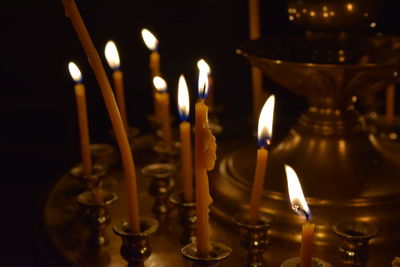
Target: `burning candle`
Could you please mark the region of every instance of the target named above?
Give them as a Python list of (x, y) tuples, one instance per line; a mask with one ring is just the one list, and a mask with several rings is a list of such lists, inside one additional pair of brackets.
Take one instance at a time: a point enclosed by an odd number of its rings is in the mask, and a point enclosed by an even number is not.
[(251, 197), (249, 219), (251, 224), (257, 224), (259, 217), (259, 209), (263, 191), (268, 155), (268, 150), (270, 149), (272, 136), (273, 120), (275, 100), (275, 96), (271, 95), (267, 100), (264, 105), (259, 117), (258, 128), (258, 140), (259, 148), (257, 151), (257, 158), (255, 174), (252, 190)]
[(206, 70), (208, 77), (209, 88), (208, 91), (208, 95), (205, 101), (206, 103), (210, 108), (211, 109), (213, 109), (214, 105), (214, 91), (213, 89), (214, 81), (211, 75), (211, 71), (210, 67), (207, 62), (203, 59), (201, 59), (197, 62), (197, 66), (199, 70), (203, 68)]
[(74, 87), (77, 107), (78, 122), (80, 135), (81, 152), (82, 162), (82, 172), (85, 177), (90, 177), (92, 173), (92, 163), (90, 151), (90, 142), (88, 125), (88, 121), (86, 103), (85, 88), (82, 82), (82, 76), (80, 70), (74, 62), (69, 62), (68, 66), (71, 76), (75, 83)]
[(156, 75), (153, 79), (154, 88), (156, 88), (155, 99), (155, 103), (157, 112), (156, 113), (158, 122), (162, 124), (162, 136), (166, 146), (169, 148), (172, 148), (173, 142), (172, 138), (172, 134), (170, 114), (170, 101), (169, 94), (167, 91), (167, 85), (164, 79)]
[(152, 77), (159, 76), (161, 75), (160, 70), (160, 56), (157, 50), (158, 46), (158, 41), (156, 37), (148, 30), (144, 28), (141, 32), (142, 36), (143, 39), (148, 49), (152, 51), (150, 55), (150, 59), (149, 66), (152, 73)]
[(306, 201), (298, 178), (294, 170), (289, 166), (285, 164), (285, 168), (287, 179), (288, 189), (291, 206), (294, 211), (301, 216), (305, 216), (306, 220), (302, 227), (302, 234), (300, 256), (300, 267), (311, 267), (312, 255), (312, 249), (314, 230), (315, 224), (310, 223), (311, 213)]
[(115, 136), (121, 153), (121, 157), (123, 162), (126, 181), (127, 194), (129, 210), (129, 219), (131, 232), (136, 233), (140, 233), (139, 214), (135, 166), (133, 161), (133, 157), (131, 151), (128, 140), (120, 114), (107, 76), (98, 54), (84, 23), (74, 0), (62, 0), (65, 10), (66, 16), (70, 17), (71, 21), (76, 32), (85, 51), (100, 87), (102, 95), (106, 105), (113, 127)]
[(105, 56), (108, 63), (110, 67), (113, 71), (114, 91), (115, 91), (117, 104), (125, 127), (127, 130), (128, 124), (125, 97), (123, 79), (123, 74), (120, 68), (120, 60), (118, 51), (116, 46), (114, 42), (111, 40), (107, 42), (105, 49)]
[(191, 126), (188, 120), (190, 108), (190, 102), (187, 85), (185, 79), (182, 74), (179, 79), (178, 90), (178, 110), (181, 122), (180, 125), (181, 152), (183, 192), (184, 202), (193, 202), (193, 192), (192, 169), (192, 163), (191, 138), (190, 134)]
[(212, 202), (209, 190), (208, 176), (207, 172), (213, 169), (215, 165), (216, 155), (216, 140), (209, 128), (207, 114), (208, 116), (208, 107), (205, 105), (204, 100), (207, 96), (208, 90), (208, 79), (207, 70), (201, 67), (199, 74), (198, 91), (199, 101), (195, 107), (195, 161), (196, 183), (196, 234), (198, 257), (207, 258), (211, 247), (209, 239), (210, 233), (210, 229), (208, 219), (209, 206)]

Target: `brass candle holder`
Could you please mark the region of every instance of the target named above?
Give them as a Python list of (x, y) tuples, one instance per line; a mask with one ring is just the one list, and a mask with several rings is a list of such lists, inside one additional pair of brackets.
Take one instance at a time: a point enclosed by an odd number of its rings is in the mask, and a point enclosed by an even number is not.
[(196, 239), (195, 234), (196, 236), (196, 212), (195, 210), (196, 206), (196, 202), (184, 202), (183, 198), (183, 194), (180, 192), (175, 192), (170, 195), (169, 199), (171, 203), (172, 203), (178, 207), (178, 222), (183, 226), (183, 230), (182, 234), (179, 240), (182, 245), (187, 245), (185, 244), (193, 243)]
[[(291, 258), (285, 261), (281, 264), (281, 267), (299, 267), (300, 265), (300, 258), (298, 257), (293, 257), (295, 258)], [(314, 267), (331, 267), (333, 266), (329, 263), (319, 258), (313, 257), (312, 260), (311, 266)]]
[(78, 165), (69, 170), (69, 174), (73, 177), (77, 179), (82, 187), (86, 190), (90, 191), (94, 188), (99, 187), (99, 184), (102, 178), (104, 178), (106, 174), (106, 170), (103, 166), (98, 164), (94, 164), (92, 170), (92, 175), (88, 177), (88, 176), (83, 175), (82, 170), (82, 165)]
[(365, 266), (369, 258), (368, 253), (368, 244), (369, 240), (376, 236), (379, 230), (373, 225), (368, 223), (351, 220), (348, 221), (344, 221), (334, 225), (333, 228), (334, 232), (341, 238), (341, 242), (338, 249), (339, 255), (343, 263), (348, 264), (359, 266)]
[(176, 171), (175, 165), (170, 163), (157, 163), (153, 164), (150, 164), (142, 168), (142, 174), (146, 176), (151, 178), (150, 185), (148, 189), (150, 195), (154, 197), (155, 201), (152, 210), (155, 213), (160, 214), (166, 213), (170, 210), (170, 206), (168, 200), (170, 194), (174, 185), (173, 177)]
[(157, 231), (159, 225), (157, 220), (150, 218), (140, 218), (140, 222), (141, 232), (136, 234), (131, 233), (129, 226), (129, 222), (124, 219), (119, 221), (113, 226), (113, 230), (115, 234), (119, 236), (122, 240), (122, 245), (120, 249), (121, 256), (128, 262), (128, 266), (144, 266), (144, 261), (150, 256), (152, 251), (149, 239), (149, 236)]
[(266, 250), (269, 244), (269, 238), (267, 233), (274, 219), (273, 215), (267, 214), (263, 214), (261, 215), (257, 224), (251, 224), (249, 221), (247, 212), (245, 212), (236, 214), (233, 218), (233, 222), (240, 228), (240, 243), (242, 247), (246, 250), (247, 256), (245, 266), (266, 266), (265, 260), (263, 258), (263, 254)]
[(83, 209), (84, 213), (90, 229), (90, 234), (87, 243), (89, 247), (95, 247), (107, 245), (108, 241), (105, 232), (106, 227), (108, 226), (111, 220), (110, 213), (109, 215), (108, 207), (117, 200), (117, 195), (112, 192), (108, 192), (101, 189), (95, 189), (90, 191), (86, 191), (77, 196), (77, 200)]
[(197, 251), (197, 243), (191, 243), (185, 246), (180, 250), (184, 258), (189, 261), (192, 262), (192, 266), (195, 267), (213, 266), (219, 263), (227, 258), (231, 254), (232, 250), (231, 248), (223, 244), (215, 242), (211, 242), (212, 248), (207, 258), (202, 258), (198, 256)]

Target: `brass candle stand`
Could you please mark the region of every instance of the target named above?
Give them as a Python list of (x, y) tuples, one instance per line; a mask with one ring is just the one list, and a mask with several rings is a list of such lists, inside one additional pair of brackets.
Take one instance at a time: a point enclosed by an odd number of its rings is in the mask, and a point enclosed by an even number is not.
[(92, 170), (92, 175), (89, 177), (83, 175), (82, 170), (82, 166), (78, 165), (69, 170), (69, 174), (78, 181), (81, 186), (84, 190), (91, 190), (94, 188), (99, 187), (99, 184), (101, 181), (106, 175), (106, 170), (103, 166), (98, 164), (94, 164)]
[(205, 258), (202, 258), (197, 255), (197, 243), (191, 243), (185, 246), (181, 250), (182, 255), (185, 259), (191, 262), (193, 267), (200, 267), (213, 266), (218, 264), (222, 261), (229, 257), (232, 251), (231, 248), (223, 244), (215, 242), (211, 242), (212, 249), (209, 253), (209, 257)]
[(111, 220), (111, 218), (108, 210), (110, 205), (118, 199), (115, 193), (105, 191), (101, 189), (92, 189), (94, 190), (82, 192), (77, 198), (78, 203), (82, 206), (86, 219), (90, 229), (90, 234), (87, 243), (88, 247), (100, 247), (106, 245), (108, 241), (105, 231)]
[(344, 264), (350, 264), (354, 266), (366, 266), (369, 257), (368, 252), (368, 245), (369, 241), (377, 235), (378, 229), (373, 225), (365, 222), (355, 221), (344, 221), (334, 225), (333, 229), (336, 234), (340, 237), (341, 241), (338, 251), (339, 252), (339, 256), (342, 260)]
[(148, 190), (149, 194), (154, 197), (154, 204), (152, 208), (152, 211), (159, 214), (167, 213), (170, 209), (168, 198), (174, 186), (174, 182), (173, 178), (176, 172), (176, 168), (174, 164), (168, 163), (156, 163), (154, 164), (149, 164), (142, 168), (142, 174), (150, 178), (150, 184)]
[(182, 227), (182, 232), (181, 236), (179, 240), (182, 245), (185, 245), (190, 243), (194, 243), (196, 239), (195, 234), (196, 236), (196, 212), (195, 210), (196, 206), (196, 202), (184, 202), (183, 198), (183, 194), (180, 192), (175, 192), (169, 196), (170, 202), (178, 207), (178, 221)]
[[(302, 186), (309, 196), (307, 200), (315, 214), (314, 218), (321, 233), (316, 236), (316, 242), (322, 246), (332, 247), (337, 237), (331, 230), (337, 214), (356, 220), (367, 217), (380, 228), (380, 237), (373, 241), (377, 244), (393, 244), (400, 240), (400, 231), (394, 231), (400, 215), (391, 211), (396, 210), (400, 204), (400, 170), (398, 162), (400, 156), (395, 160), (388, 158), (384, 148), (378, 148), (373, 141), (374, 136), (365, 129), (364, 118), (356, 111), (352, 101), (353, 96), (368, 95), (378, 91), (397, 80), (400, 72), (400, 50), (394, 47), (400, 43), (400, 38), (389, 36), (325, 33), (308, 33), (293, 35), (271, 35), (259, 40), (242, 43), (237, 53), (246, 57), (253, 66), (261, 69), (271, 80), (296, 94), (306, 97), (310, 104), (309, 108), (299, 117), (298, 122), (281, 142), (272, 148), (269, 158), (261, 210), (273, 214), (276, 219), (276, 226), (270, 232), (271, 237), (289, 245), (299, 239), (297, 219), (292, 215), (286, 214), (287, 202), (283, 164), (289, 164), (298, 171), (302, 178)], [(253, 140), (243, 139), (237, 149), (227, 150), (220, 161), (219, 170), (210, 181), (211, 193), (214, 197), (213, 213), (228, 222), (232, 216), (245, 208), (243, 203), (248, 203), (254, 168), (256, 146)], [(279, 113), (275, 119), (279, 122)]]
[(250, 224), (248, 217), (248, 212), (237, 213), (233, 218), (233, 221), (240, 230), (240, 243), (242, 247), (246, 250), (247, 256), (245, 266), (258, 267), (267, 266), (265, 260), (263, 259), (263, 255), (266, 250), (268, 246), (270, 241), (267, 233), (273, 221), (273, 216), (268, 214), (263, 214), (261, 215), (257, 224)]
[(141, 233), (131, 233), (129, 226), (129, 222), (124, 219), (117, 222), (113, 227), (114, 233), (120, 237), (122, 241), (122, 245), (120, 249), (121, 256), (128, 262), (128, 266), (137, 267), (144, 266), (144, 261), (150, 256), (152, 251), (150, 243), (149, 236), (155, 233), (158, 228), (158, 224), (157, 220), (150, 218), (141, 218), (140, 221)]

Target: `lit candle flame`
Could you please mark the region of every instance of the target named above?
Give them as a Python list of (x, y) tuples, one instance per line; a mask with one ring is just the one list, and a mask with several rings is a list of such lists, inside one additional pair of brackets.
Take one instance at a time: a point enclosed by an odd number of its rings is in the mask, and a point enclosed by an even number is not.
[(143, 39), (145, 43), (148, 48), (149, 49), (153, 51), (157, 50), (158, 42), (157, 38), (148, 30), (144, 28), (141, 32), (142, 36)]
[(209, 84), (208, 74), (210, 69), (209, 68), (208, 64), (198, 64), (199, 70), (198, 89), (198, 94), (199, 98), (203, 99), (207, 97), (208, 94)]
[(188, 89), (186, 81), (183, 75), (180, 75), (178, 89), (178, 108), (180, 119), (183, 121), (187, 121), (189, 115), (190, 107), (190, 103)]
[(208, 64), (204, 59), (200, 59), (197, 63), (197, 66), (199, 70), (203, 69), (206, 70), (207, 74), (209, 75), (211, 72), (211, 70)]
[(82, 76), (80, 71), (76, 64), (73, 62), (69, 62), (68, 66), (70, 74), (71, 75), (73, 80), (77, 83), (81, 82), (82, 80)]
[(118, 69), (119, 69), (120, 65), (120, 60), (118, 51), (116, 46), (114, 42), (110, 40), (110, 41), (107, 42), (105, 49), (105, 56), (107, 61), (109, 65), (113, 70)]
[(285, 164), (285, 168), (287, 180), (288, 189), (290, 201), (292, 208), (295, 212), (301, 216), (305, 216), (307, 220), (310, 220), (311, 216), (311, 212), (308, 206), (303, 193), (301, 185), (296, 173), (295, 172), (291, 167)]
[(260, 147), (263, 147), (267, 149), (269, 148), (271, 144), (273, 125), (274, 108), (275, 102), (275, 97), (274, 95), (270, 95), (266, 101), (262, 109), (259, 117), (258, 128), (258, 142)]
[(166, 92), (167, 88), (167, 82), (166, 84), (165, 80), (158, 76), (155, 76), (153, 79), (153, 84), (157, 91), (157, 92), (162, 93)]

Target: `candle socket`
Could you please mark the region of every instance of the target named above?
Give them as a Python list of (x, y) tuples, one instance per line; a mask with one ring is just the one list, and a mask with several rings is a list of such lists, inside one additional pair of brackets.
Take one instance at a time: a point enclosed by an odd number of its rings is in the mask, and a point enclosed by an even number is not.
[(115, 148), (110, 144), (104, 143), (99, 143), (95, 144), (91, 144), (90, 146), (90, 150), (92, 158), (92, 160), (95, 164), (103, 166), (106, 170), (110, 170), (109, 169), (117, 166), (120, 162), (120, 158), (119, 154)]
[(158, 227), (158, 221), (154, 219), (150, 218), (140, 218), (140, 224), (141, 232), (135, 234), (130, 232), (129, 222), (124, 219), (119, 221), (113, 226), (113, 230), (115, 234), (119, 236), (122, 240), (122, 245), (120, 249), (121, 256), (128, 262), (128, 266), (144, 266), (144, 261), (150, 256), (152, 251), (150, 245), (149, 236), (157, 231)]
[(90, 234), (88, 239), (87, 244), (89, 248), (105, 246), (108, 242), (105, 232), (106, 227), (110, 224), (111, 218), (109, 213), (108, 208), (111, 204), (117, 200), (117, 195), (112, 192), (108, 192), (101, 189), (97, 189), (99, 190), (86, 191), (77, 196), (77, 200), (80, 205), (83, 209), (86, 219), (90, 229)]
[(338, 249), (339, 255), (343, 263), (348, 264), (359, 266), (365, 266), (368, 260), (368, 244), (369, 240), (376, 236), (379, 230), (373, 225), (368, 223), (357, 221), (352, 221), (344, 221), (334, 225), (332, 230), (341, 238), (341, 242)]
[(174, 142), (172, 147), (167, 147), (163, 141), (158, 141), (153, 147), (153, 151), (157, 152), (158, 158), (158, 162), (168, 162), (173, 163), (178, 166), (180, 163), (180, 142)]
[(184, 202), (183, 198), (183, 194), (180, 192), (175, 192), (170, 195), (169, 199), (171, 203), (172, 203), (178, 207), (178, 221), (183, 227), (183, 231), (181, 236), (179, 240), (182, 245), (193, 243), (196, 239), (196, 213), (195, 209), (196, 207), (195, 202)]
[(236, 214), (233, 218), (233, 222), (239, 227), (240, 231), (240, 243), (242, 247), (246, 250), (247, 256), (245, 266), (266, 266), (265, 260), (263, 258), (263, 254), (267, 248), (269, 244), (269, 238), (267, 232), (271, 225), (274, 219), (273, 215), (267, 214), (262, 214), (259, 218), (257, 224), (251, 224), (249, 221), (249, 216), (248, 212), (244, 212)]
[[(281, 267), (300, 267), (300, 257), (293, 257), (295, 258), (291, 258), (285, 261), (281, 264)], [(319, 258), (313, 257), (312, 260), (311, 267), (331, 267), (333, 266), (329, 263)]]
[(89, 176), (84, 176), (82, 172), (82, 165), (76, 165), (78, 166), (72, 168), (69, 172), (71, 176), (77, 179), (82, 187), (86, 190), (90, 191), (94, 188), (99, 187), (99, 184), (102, 178), (104, 178), (106, 174), (106, 172), (105, 168), (101, 165), (95, 164), (92, 169), (92, 175), (88, 177)]
[(211, 242), (212, 248), (207, 258), (202, 258), (198, 257), (197, 252), (197, 243), (192, 243), (185, 246), (180, 250), (184, 258), (189, 261), (192, 262), (192, 266), (195, 267), (212, 266), (216, 265), (227, 258), (231, 254), (232, 250), (231, 248), (223, 244), (215, 242)]
[(170, 209), (168, 198), (174, 186), (173, 176), (175, 175), (176, 169), (175, 165), (170, 163), (156, 163), (154, 164), (150, 164), (142, 168), (142, 174), (146, 176), (151, 178), (150, 184), (148, 190), (149, 194), (154, 197), (155, 201), (152, 208), (152, 212), (159, 214), (167, 213)]

